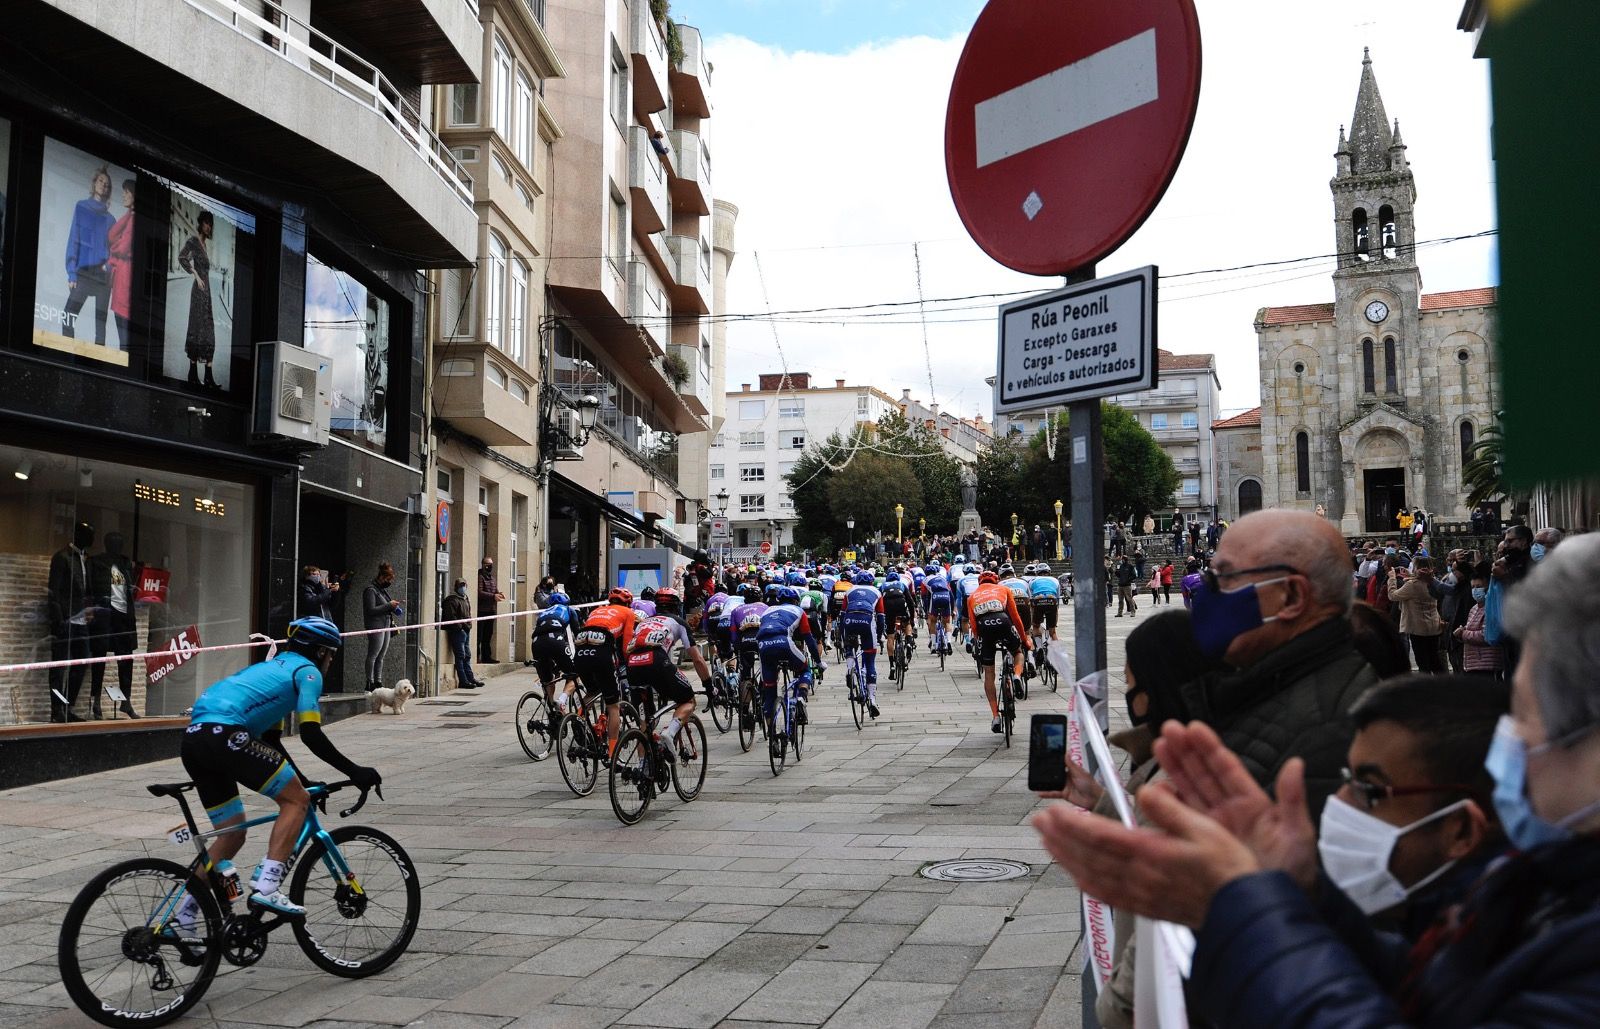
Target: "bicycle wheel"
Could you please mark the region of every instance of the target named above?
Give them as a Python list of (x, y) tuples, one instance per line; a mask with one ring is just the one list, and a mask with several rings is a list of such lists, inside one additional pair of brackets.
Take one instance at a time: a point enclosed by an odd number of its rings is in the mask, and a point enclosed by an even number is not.
[(787, 688), (786, 695), (789, 699), (789, 710), (793, 716), (789, 718), (790, 726), (790, 735), (789, 748), (796, 763), (802, 761), (802, 751), (806, 730), (806, 722), (799, 718), (800, 702), (797, 696), (797, 687), (790, 683)]
[(608, 789), (613, 811), (624, 825), (636, 824), (645, 814), (655, 794), (655, 782), (651, 767), (651, 742), (642, 729), (632, 728), (620, 737), (610, 769)]
[(855, 727), (859, 730), (863, 727), (864, 699), (861, 692), (861, 685), (856, 679), (854, 667), (846, 671), (846, 685)]
[(1010, 749), (1015, 717), (1015, 704), (1011, 690), (1005, 688), (1003, 692), (1002, 713), (1003, 731), (1005, 747)]
[(517, 703), (514, 715), (518, 740), (522, 748), (529, 758), (537, 763), (549, 757), (554, 741), (555, 732), (551, 717), (551, 707), (542, 684), (524, 693)]
[(681, 727), (673, 750), (675, 759), (672, 766), (672, 781), (678, 795), (684, 802), (691, 802), (699, 796), (704, 783), (707, 766), (707, 741), (701, 720), (692, 714)]
[[(222, 914), (210, 887), (181, 864), (161, 859), (137, 859), (117, 864), (99, 873), (84, 886), (66, 912), (58, 938), (58, 968), (67, 993), (82, 1012), (100, 1024), (117, 1027), (161, 1025), (176, 1020), (200, 1001), (216, 974), (221, 957)], [(179, 939), (170, 919), (187, 890), (200, 902), (201, 919)]]
[(755, 739), (759, 718), (748, 693), (741, 689), (741, 695), (738, 699), (737, 704), (738, 732), (740, 747), (743, 752), (748, 752), (753, 744)]
[(766, 729), (769, 755), (769, 764), (775, 777), (782, 775), (786, 760), (788, 746), (786, 706), (780, 703), (775, 706), (775, 712)]
[(734, 712), (728, 697), (729, 687), (719, 671), (713, 674), (711, 682), (706, 691), (707, 703), (714, 723), (720, 733), (726, 733), (732, 726)]
[(594, 789), (600, 769), (599, 753), (593, 731), (584, 719), (581, 710), (564, 715), (559, 724), (555, 746), (559, 767), (568, 786), (579, 797), (587, 796)]
[(903, 691), (906, 673), (909, 663), (909, 655), (910, 643), (903, 635), (896, 649), (895, 659), (897, 668), (896, 681), (897, 691)]
[(420, 874), (409, 856), (394, 838), (372, 827), (347, 825), (334, 828), (328, 833), (351, 879), (346, 876), (320, 839), (300, 854), (288, 889), (291, 900), (306, 907), (306, 916), (291, 923), (296, 940), (308, 958), (323, 971), (345, 978), (364, 978), (384, 971), (405, 952), (417, 928), (421, 906)]

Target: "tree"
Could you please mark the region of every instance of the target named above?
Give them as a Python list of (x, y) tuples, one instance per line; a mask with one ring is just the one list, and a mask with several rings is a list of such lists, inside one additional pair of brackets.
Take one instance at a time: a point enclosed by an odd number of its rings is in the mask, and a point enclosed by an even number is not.
[(907, 524), (914, 524), (917, 518), (925, 518), (932, 532), (952, 533), (958, 524), (961, 509), (960, 496), (960, 463), (943, 451), (943, 436), (924, 424), (913, 424), (897, 410), (879, 418), (875, 445), (878, 451), (899, 455), (906, 461), (921, 487), (922, 502), (915, 514), (907, 503)]
[(843, 463), (864, 437), (858, 428), (848, 440), (835, 432), (820, 444), (806, 450), (785, 479), (798, 521), (794, 533), (794, 541), (798, 546), (822, 550), (833, 541), (845, 538), (845, 527), (842, 519), (834, 518), (828, 502), (828, 486), (837, 473), (834, 469)]
[(835, 521), (839, 523), (852, 516), (856, 519), (855, 539), (887, 531), (892, 533), (896, 527), (895, 506), (900, 503), (913, 523), (923, 501), (920, 485), (907, 460), (868, 450), (862, 450), (840, 471), (833, 473), (827, 487), (828, 504)]
[(1024, 459), (1026, 455), (1026, 446), (1020, 433), (1008, 433), (996, 437), (981, 448), (975, 467), (977, 482), (977, 508), (984, 524), (998, 530), (1001, 525), (1009, 527), (1009, 519), (1017, 499), (1024, 491)]
[(1102, 434), (1104, 450), (1105, 509), (1109, 517), (1132, 521), (1146, 514), (1171, 506), (1173, 497), (1182, 481), (1171, 459), (1134, 415), (1114, 405), (1102, 403)]

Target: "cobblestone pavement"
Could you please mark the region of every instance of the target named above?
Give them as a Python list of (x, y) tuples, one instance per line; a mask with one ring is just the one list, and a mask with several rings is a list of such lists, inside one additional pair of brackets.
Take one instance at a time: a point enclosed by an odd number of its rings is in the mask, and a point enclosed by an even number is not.
[[(553, 761), (526, 761), (515, 740), (510, 713), (530, 674), (503, 675), (480, 693), (447, 696), (458, 704), (412, 702), (405, 716), (368, 715), (338, 723), (330, 731), (346, 753), (383, 771), (388, 802), (371, 802), (357, 818), (396, 834), (424, 873), (422, 924), (407, 955), (380, 976), (351, 982), (316, 972), (287, 933), (277, 934), (259, 966), (224, 970), (183, 1025), (520, 1027), (713, 1026), (1029, 1027), (1079, 1025), (1079, 898), (1068, 877), (1049, 863), (1026, 819), (1038, 802), (1025, 790), (1026, 717), (1037, 710), (1065, 710), (1065, 696), (1034, 691), (1020, 706), (1019, 734), (1009, 752), (991, 732), (974, 666), (958, 652), (944, 673), (923, 649), (902, 691), (880, 684), (881, 719), (858, 733), (850, 719), (839, 674), (831, 675), (814, 702), (804, 761), (773, 779), (759, 744), (748, 755), (707, 721), (711, 765), (701, 799), (660, 798), (634, 828), (616, 822), (602, 783), (588, 799), (573, 798)], [(59, 985), (54, 946), (64, 908), (93, 872), (142, 853), (183, 858), (162, 836), (178, 819), (172, 804), (148, 796), (143, 784), (185, 778), (172, 761), (0, 793), (0, 1026), (88, 1026)], [(1029, 864), (1030, 875), (1010, 882), (950, 884), (918, 877), (923, 863), (962, 857), (1012, 858)], [(1129, 619), (1110, 619), (1112, 664), (1119, 670)], [(261, 854), (254, 835), (238, 862), (247, 870)]]

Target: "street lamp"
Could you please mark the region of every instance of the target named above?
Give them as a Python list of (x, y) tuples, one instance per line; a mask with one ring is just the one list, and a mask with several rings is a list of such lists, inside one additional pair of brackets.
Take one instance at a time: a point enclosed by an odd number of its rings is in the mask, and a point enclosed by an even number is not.
[(855, 525), (855, 520), (853, 514), (847, 516), (846, 523), (849, 534), (847, 548), (854, 551), (853, 540), (853, 532)]
[(903, 518), (904, 508), (902, 504), (897, 503), (894, 510), (897, 518), (897, 527), (896, 540), (898, 542), (903, 540)]
[(926, 532), (926, 522), (925, 517), (919, 517), (919, 536), (925, 536)]
[(1063, 531), (1062, 524), (1064, 505), (1062, 501), (1058, 499), (1054, 504), (1057, 526), (1057, 539), (1055, 549), (1055, 560), (1060, 561), (1064, 559), (1063, 552)]

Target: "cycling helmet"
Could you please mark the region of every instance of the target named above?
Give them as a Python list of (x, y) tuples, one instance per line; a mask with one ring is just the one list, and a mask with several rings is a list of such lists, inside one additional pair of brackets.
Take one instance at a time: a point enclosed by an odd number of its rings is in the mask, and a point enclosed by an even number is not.
[(641, 591), (639, 595), (639, 599), (649, 601), (658, 596), (658, 591), (654, 588), (650, 586), (646, 586)]
[(821, 584), (820, 579), (813, 577), (806, 581), (807, 589), (816, 590), (821, 588)]
[(871, 572), (861, 571), (856, 574), (853, 580), (856, 585), (873, 585), (875, 578)]
[(979, 575), (979, 584), (989, 584), (998, 583), (999, 579), (995, 572), (986, 570)]
[(797, 604), (800, 598), (799, 593), (796, 589), (791, 586), (785, 585), (778, 588), (776, 593), (777, 599), (780, 604)]
[(1014, 566), (1008, 563), (998, 568), (998, 573), (1003, 577), (1010, 577), (1016, 575)]
[(288, 625), (287, 638), (290, 644), (306, 648), (321, 647), (337, 650), (341, 647), (341, 635), (337, 626), (328, 619), (315, 616), (311, 616), (294, 620)]
[(653, 598), (658, 611), (673, 608), (678, 608), (681, 604), (681, 598), (676, 590), (666, 587), (654, 591)]
[(899, 591), (903, 591), (905, 587), (903, 581), (894, 575), (890, 575), (885, 580), (883, 588), (886, 590)]
[(739, 588), (739, 594), (742, 600), (747, 604), (757, 602), (762, 594), (760, 590), (754, 583), (746, 583)]
[(797, 570), (786, 573), (784, 580), (786, 585), (793, 586), (800, 586), (805, 584), (805, 574)]
[(548, 599), (550, 606), (563, 606), (571, 604), (570, 597), (564, 592), (556, 591), (551, 593)]
[(625, 606), (630, 606), (634, 599), (630, 590), (620, 586), (612, 589), (607, 596), (610, 603)]

